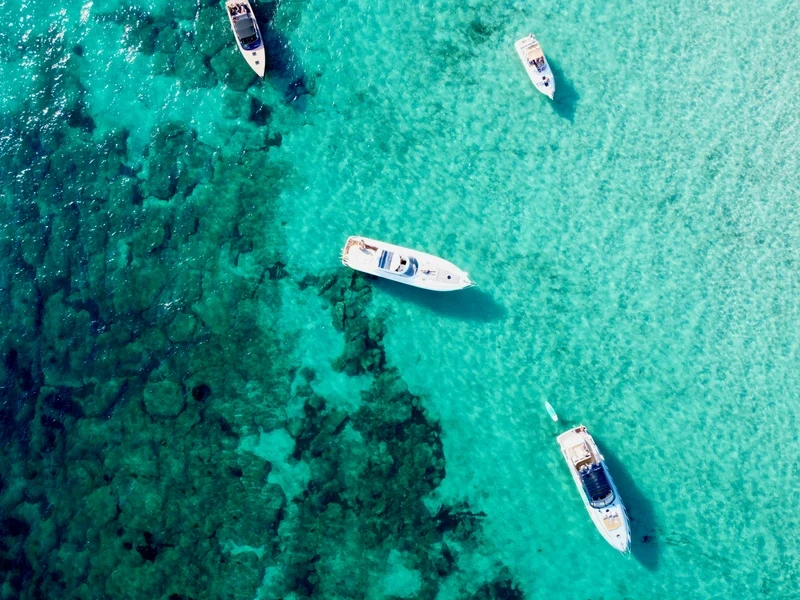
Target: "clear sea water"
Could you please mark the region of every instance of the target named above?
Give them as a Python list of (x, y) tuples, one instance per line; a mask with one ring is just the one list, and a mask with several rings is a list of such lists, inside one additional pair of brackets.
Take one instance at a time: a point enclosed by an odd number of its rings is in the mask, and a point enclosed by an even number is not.
[[(368, 318), (385, 320), (385, 356), (440, 426), (447, 475), (423, 501), (432, 516), (440, 505), (466, 502), (480, 518), (480, 532), (430, 593), (430, 573), (402, 565), (400, 547), (366, 555), (346, 547), (317, 564), (318, 598), (463, 598), (503, 572), (527, 598), (800, 598), (798, 390), (800, 386), (800, 179), (800, 59), (798, 2), (520, 2), (282, 1), (273, 5), (268, 35), (275, 62), (266, 79), (234, 93), (219, 74), (207, 88), (190, 82), (191, 68), (158, 74), (165, 53), (146, 53), (137, 32), (148, 13), (182, 35), (201, 36), (199, 13), (213, 9), (227, 41), (223, 8), (144, 2), (129, 21), (101, 16), (126, 13), (127, 4), (0, 0), (0, 151), (8, 156), (25, 129), (55, 136), (78, 86), (92, 125), (84, 143), (89, 157), (103, 134), (127, 129), (127, 164), (144, 181), (157, 161), (151, 148), (154, 131), (176, 122), (196, 131), (179, 152), (239, 166), (209, 171), (198, 188), (177, 189), (204, 219), (220, 223), (254, 214), (243, 232), (263, 253), (228, 264), (237, 241), (189, 250), (153, 275), (173, 282), (189, 264), (205, 289), (225, 289), (234, 304), (192, 312), (209, 330), (232, 309), (254, 324), (253, 340), (208, 348), (205, 360), (233, 364), (255, 344), (249, 366), (280, 370), (279, 361), (316, 372), (310, 386), (334, 408), (352, 413), (362, 407), (372, 375), (347, 375), (331, 366), (346, 344), (318, 290), (301, 279), (342, 274), (338, 252), (348, 235), (360, 234), (444, 256), (468, 271), (478, 288), (441, 296), (374, 280)], [(617, 555), (595, 531), (558, 451), (555, 435), (580, 422), (600, 443), (633, 522), (632, 556)], [(257, 412), (267, 383), (244, 391), (232, 382), (220, 402), (247, 403), (248, 418), (230, 420), (241, 440), (238, 452), (268, 459), (290, 506), (312, 475), (288, 459), (294, 447), (289, 425)], [(21, 161), (1, 174), (5, 254), (22, 244), (27, 257), (44, 241), (20, 225), (31, 202), (55, 232), (65, 211), (46, 210), (47, 197), (26, 198), (19, 181), (26, 176)], [(556, 75), (554, 103), (533, 89), (513, 49), (514, 40), (535, 31)], [(47, 329), (27, 325), (25, 303), (4, 311), (3, 353), (25, 341), (45, 364)], [(61, 290), (73, 307), (104, 302), (89, 282), (77, 303), (76, 268), (42, 292), (44, 305)], [(269, 254), (290, 276), (277, 280), (273, 296), (240, 292), (236, 278), (257, 281)], [(83, 389), (93, 354), (55, 377), (42, 367), (44, 386)], [(268, 128), (281, 142), (270, 146), (247, 114), (251, 97), (269, 107)], [(23, 515), (12, 470), (6, 466), (3, 514)], [(282, 567), (279, 552), (274, 563), (260, 563), (260, 597), (280, 597), (269, 584)], [(360, 591), (332, 591), (331, 580), (350, 569), (364, 577)], [(0, 290), (9, 297), (22, 263), (8, 260)], [(145, 185), (140, 209), (151, 214), (177, 200), (152, 199)], [(112, 214), (107, 245), (84, 254), (121, 252)], [(289, 421), (304, 410), (287, 392), (281, 409)], [(115, 299), (139, 284), (124, 277), (114, 284)], [(268, 354), (258, 339), (269, 334), (281, 340)], [(64, 227), (91, 227), (82, 211)], [(551, 402), (562, 420), (552, 423), (543, 402)], [(32, 562), (31, 582), (50, 567)], [(230, 547), (262, 545), (229, 537)], [(79, 328), (64, 326), (59, 339), (75, 335)], [(79, 278), (104, 277), (88, 266)], [(4, 387), (5, 406), (14, 401), (12, 388)], [(96, 173), (90, 158), (77, 168)], [(78, 238), (63, 235), (65, 249)]]

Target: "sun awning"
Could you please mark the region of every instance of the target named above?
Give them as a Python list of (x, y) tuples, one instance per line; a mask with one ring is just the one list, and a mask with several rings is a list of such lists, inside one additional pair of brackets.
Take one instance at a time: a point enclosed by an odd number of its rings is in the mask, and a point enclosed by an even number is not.
[(580, 471), (580, 477), (586, 492), (593, 506), (597, 503), (604, 506), (613, 501), (613, 494), (609, 480), (605, 471), (601, 464), (595, 464)]
[(245, 39), (255, 35), (256, 32), (253, 19), (246, 15), (235, 20), (234, 23), (236, 33), (239, 39)]

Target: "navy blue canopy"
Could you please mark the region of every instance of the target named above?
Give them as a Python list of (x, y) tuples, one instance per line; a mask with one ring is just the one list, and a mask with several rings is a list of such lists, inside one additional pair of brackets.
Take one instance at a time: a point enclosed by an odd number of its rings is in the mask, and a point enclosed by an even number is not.
[(234, 26), (239, 39), (243, 40), (255, 35), (256, 31), (253, 19), (248, 15), (244, 15), (234, 19)]
[(614, 495), (607, 475), (605, 470), (601, 464), (595, 464), (588, 467), (584, 467), (580, 472), (580, 477), (591, 505), (595, 508), (601, 508), (611, 504), (614, 500)]

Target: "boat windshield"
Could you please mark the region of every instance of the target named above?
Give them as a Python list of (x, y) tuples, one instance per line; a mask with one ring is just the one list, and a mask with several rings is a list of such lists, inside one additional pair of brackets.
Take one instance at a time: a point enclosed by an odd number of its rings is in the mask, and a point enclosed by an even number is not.
[(615, 496), (606, 472), (602, 464), (595, 464), (581, 468), (579, 473), (581, 481), (590, 503), (593, 508), (603, 508), (614, 502)]
[(382, 250), (378, 260), (378, 268), (385, 270), (390, 270), (390, 267), (394, 253), (386, 250)]
[(407, 277), (413, 277), (417, 272), (419, 266), (417, 259), (400, 255), (392, 251), (382, 250), (378, 260), (378, 268), (399, 275)]
[(255, 23), (248, 13), (240, 16), (235, 19), (234, 23), (236, 34), (242, 45), (245, 49), (250, 50), (257, 48), (260, 44), (258, 33), (255, 27)]
[(412, 277), (416, 274), (418, 267), (418, 262), (415, 258), (411, 257), (401, 257), (398, 265), (395, 269), (395, 272), (407, 277)]

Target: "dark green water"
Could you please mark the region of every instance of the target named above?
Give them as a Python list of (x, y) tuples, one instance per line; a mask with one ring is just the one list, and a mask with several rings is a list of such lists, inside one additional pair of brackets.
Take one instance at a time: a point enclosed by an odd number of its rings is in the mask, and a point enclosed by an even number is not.
[[(377, 560), (393, 555), (394, 590), (433, 598), (443, 577), (457, 569), (457, 557), (480, 542), (480, 518), (465, 505), (443, 507), (432, 515), (421, 501), (446, 475), (439, 425), (384, 357), (382, 320), (366, 316), (372, 293), (367, 281), (342, 270), (327, 275), (286, 271), (284, 237), (274, 209), (280, 192), (293, 184), (291, 168), (274, 155), (289, 127), (299, 125), (312, 98), (309, 78), (284, 43), (303, 5), (291, 6), (280, 30), (274, 20), (276, 3), (258, 6), (271, 56), (267, 82), (257, 81), (233, 48), (223, 9), (215, 3), (131, 7), (3, 3), (0, 47), (4, 82), (0, 168), (2, 174), (0, 303), (2, 310), (0, 393), (0, 598), (301, 598), (363, 597), (376, 586)], [(362, 393), (362, 407), (350, 413), (330, 407), (311, 387), (315, 372), (290, 359), (292, 340), (277, 329), (282, 280), (319, 295), (321, 315), (343, 332), (347, 343), (334, 368), (352, 376), (369, 373), (373, 381)], [(272, 462), (240, 449), (244, 434), (258, 430), (290, 432), (287, 468), (301, 465), (306, 478), (294, 498), (271, 480)], [(496, 577), (464, 597), (520, 597), (508, 574), (498, 570)], [(347, 558), (347, 576), (331, 582), (330, 565)], [(275, 111), (283, 113), (284, 128), (273, 121)], [(458, 550), (444, 540), (455, 535)], [(287, 405), (302, 407), (290, 416)]]
[[(608, 3), (284, 1), (256, 3), (269, 55), (267, 78), (258, 80), (235, 50), (222, 6), (214, 2), (0, 2), (0, 599), (275, 599), (462, 600), (700, 598), (797, 598), (800, 587), (797, 498), (800, 349), (797, 93), (800, 69), (797, 0), (754, 5), (696, 2)], [(582, 421), (597, 438), (629, 510), (633, 535), (631, 557), (617, 555), (594, 530), (554, 442), (558, 432)], [(340, 266), (338, 251), (352, 233), (440, 254), (468, 270), (479, 288), (453, 295), (433, 295), (364, 278)], [(558, 88), (552, 103), (532, 89), (512, 46), (533, 28), (552, 62)], [(543, 407), (548, 399), (563, 419), (553, 425)]]

